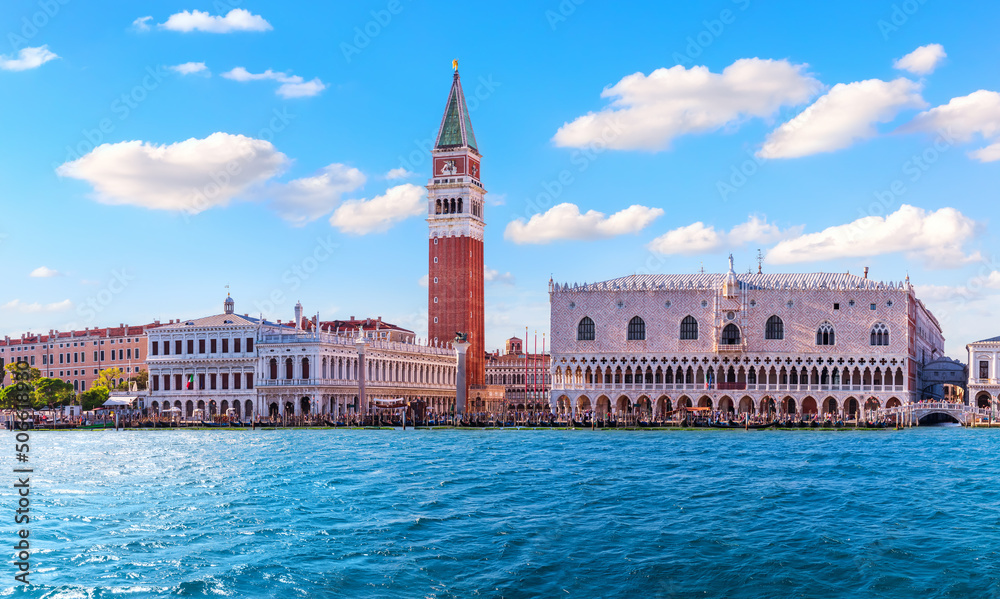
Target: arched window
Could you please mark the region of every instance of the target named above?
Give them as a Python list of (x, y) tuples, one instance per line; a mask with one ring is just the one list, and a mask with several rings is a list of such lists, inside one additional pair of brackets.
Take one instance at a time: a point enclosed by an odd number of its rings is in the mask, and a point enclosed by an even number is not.
[(884, 323), (878, 323), (872, 328), (871, 332), (870, 341), (872, 346), (889, 346), (889, 329)]
[(627, 340), (645, 340), (645, 325), (643, 319), (635, 315), (628, 324), (627, 335)]
[(436, 199), (436, 206), (435, 210), (437, 211), (434, 213), (439, 215), (442, 214), (442, 204), (440, 199)]
[(835, 332), (833, 326), (828, 322), (823, 322), (817, 330), (816, 339), (816, 344), (826, 346), (835, 344)]
[(721, 345), (740, 345), (740, 329), (734, 324), (730, 323), (724, 327), (722, 332)]
[(578, 326), (578, 341), (591, 341), (595, 339), (595, 325), (593, 320), (589, 317), (584, 317), (580, 322)]
[(462, 213), (464, 212), (463, 207), (463, 198), (459, 198), (457, 207), (458, 205), (457, 211), (458, 213)]
[(269, 378), (272, 380), (276, 380), (278, 377), (278, 364), (276, 359), (272, 358), (269, 364)]
[(450, 212), (448, 212), (453, 214), (456, 213), (456, 202), (454, 198), (453, 197), (450, 201)]
[(301, 363), (302, 369), (302, 374), (301, 378), (306, 379), (310, 379), (310, 366), (308, 358), (303, 358)]
[(681, 322), (680, 329), (680, 340), (694, 340), (698, 339), (698, 323), (696, 319), (689, 315), (684, 318)]
[(289, 380), (293, 378), (293, 362), (291, 358), (287, 358), (285, 362), (285, 378)]
[(784, 335), (783, 330), (783, 322), (781, 318), (776, 315), (772, 315), (766, 322), (765, 335), (765, 339), (772, 340), (782, 340)]

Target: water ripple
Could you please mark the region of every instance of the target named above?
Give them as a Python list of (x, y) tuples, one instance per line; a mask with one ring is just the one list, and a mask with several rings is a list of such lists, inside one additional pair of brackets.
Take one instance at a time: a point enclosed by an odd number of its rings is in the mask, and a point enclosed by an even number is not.
[[(924, 429), (900, 432), (731, 431), (632, 433), (577, 431), (464, 432), (460, 431), (203, 431), (38, 433), (33, 440), (33, 587), (6, 587), (4, 596), (90, 599), (145, 597), (729, 597), (1000, 597), (1000, 504), (994, 499), (1000, 468), (996, 461), (1000, 432), (954, 429)], [(9, 487), (0, 490), (8, 506), (13, 498)]]

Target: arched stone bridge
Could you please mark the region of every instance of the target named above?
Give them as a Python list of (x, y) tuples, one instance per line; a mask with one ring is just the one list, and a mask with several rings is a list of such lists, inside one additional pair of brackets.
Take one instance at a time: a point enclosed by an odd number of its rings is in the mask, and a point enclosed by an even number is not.
[(921, 418), (934, 414), (943, 414), (953, 418), (963, 425), (974, 425), (977, 419), (989, 420), (991, 411), (960, 403), (940, 402), (918, 402), (887, 409), (878, 410), (877, 414), (879, 418), (896, 418), (903, 422), (910, 424), (917, 424)]

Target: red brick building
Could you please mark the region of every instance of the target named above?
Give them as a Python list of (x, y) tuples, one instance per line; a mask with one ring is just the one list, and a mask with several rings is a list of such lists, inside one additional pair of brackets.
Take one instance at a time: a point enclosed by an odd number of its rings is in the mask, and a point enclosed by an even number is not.
[[(485, 382), (484, 261), (483, 247), (484, 233), (484, 197), (486, 193), (480, 179), (480, 155), (459, 75), (456, 70), (434, 149), (432, 177), (427, 185), (429, 222), (428, 328), (430, 341), (443, 345), (453, 342), (457, 332), (468, 333), (467, 383), (469, 387), (482, 388)], [(476, 394), (470, 393), (468, 397), (473, 401)]]

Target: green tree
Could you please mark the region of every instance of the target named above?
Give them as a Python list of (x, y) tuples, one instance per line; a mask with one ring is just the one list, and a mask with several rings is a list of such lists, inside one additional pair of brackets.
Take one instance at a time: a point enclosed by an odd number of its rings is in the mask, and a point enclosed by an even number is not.
[[(10, 373), (11, 383), (17, 382), (16, 374), (20, 369), (18, 362), (12, 362), (4, 367), (4, 371)], [(25, 382), (30, 384), (41, 378), (41, 373), (39, 369), (33, 367), (29, 367), (28, 372), (29, 376)], [(0, 382), (6, 379), (0, 377)], [(27, 363), (21, 363), (22, 366)]]
[(149, 375), (147, 370), (142, 370), (133, 376), (128, 379), (129, 382), (135, 382), (138, 390), (142, 391), (148, 389), (148, 379)]
[(118, 388), (118, 379), (122, 377), (122, 372), (115, 368), (109, 368), (100, 371), (98, 377), (93, 386), (105, 388), (109, 391), (114, 390)]
[[(0, 390), (0, 408), (5, 409), (12, 409), (18, 406), (18, 398), (14, 397), (18, 387), (14, 384), (11, 384)], [(29, 386), (29, 397), (31, 392)]]
[(110, 394), (107, 388), (103, 387), (94, 387), (89, 390), (84, 392), (79, 395), (80, 405), (84, 411), (89, 411), (101, 406), (108, 398)]
[(34, 391), (32, 403), (34, 408), (38, 409), (49, 406), (56, 406), (67, 405), (73, 401), (74, 395), (73, 385), (67, 382), (57, 378), (41, 378), (34, 383)]

